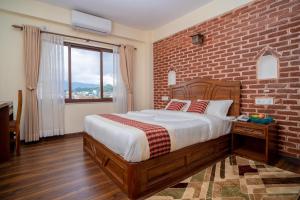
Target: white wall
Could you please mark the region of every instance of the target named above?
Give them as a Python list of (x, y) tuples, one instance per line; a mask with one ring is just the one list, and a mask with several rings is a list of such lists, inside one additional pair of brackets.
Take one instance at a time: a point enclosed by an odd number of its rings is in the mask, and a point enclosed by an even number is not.
[[(71, 25), (71, 10), (56, 6), (37, 1), (31, 0), (0, 0), (0, 9), (28, 16), (31, 16), (39, 19), (67, 25)], [(147, 41), (147, 32), (129, 27), (113, 22), (113, 26), (112, 35), (119, 37), (121, 37), (139, 41)]]
[[(46, 26), (49, 31), (57, 32), (66, 34), (119, 44), (130, 44), (136, 47), (136, 67), (134, 71), (134, 94), (135, 110), (152, 108), (152, 93), (151, 46), (148, 40), (148, 32), (142, 31), (116, 24), (113, 27), (113, 35), (109, 36), (100, 36), (95, 34), (76, 31), (71, 28), (69, 18), (70, 11), (43, 3), (27, 0), (26, 5), (24, 0), (2, 0), (0, 3), (0, 46), (0, 100), (13, 100), (15, 105), (17, 105), (17, 90), (21, 89), (25, 92), (24, 57), (22, 32), (11, 27), (14, 24), (20, 25), (25, 24), (40, 26)], [(67, 104), (65, 110), (65, 117), (66, 133), (78, 132), (83, 130), (83, 122), (84, 116), (90, 114), (109, 113), (114, 111), (112, 103), (75, 103)], [(22, 134), (23, 139), (23, 132), (21, 128)]]
[[(153, 75), (152, 42), (157, 41), (189, 27), (195, 25), (250, 2), (252, 0), (228, 0), (224, 1), (218, 0), (214, 0), (210, 3), (190, 13), (152, 31), (145, 31), (139, 30), (116, 23), (113, 23), (113, 30), (111, 36), (101, 36), (94, 34), (75, 31), (71, 28), (71, 10), (32, 0), (0, 0), (0, 62), (0, 100), (13, 100), (15, 106), (17, 103), (17, 90), (21, 89), (25, 92), (25, 86), (22, 32), (14, 29), (11, 25), (16, 24), (18, 25), (27, 24), (39, 26), (46, 26), (49, 31), (57, 32), (82, 37), (120, 44), (129, 44), (133, 45), (137, 48), (134, 75), (134, 94), (135, 110), (145, 109), (153, 107)], [(67, 104), (65, 110), (65, 118), (66, 132), (71, 133), (83, 130), (83, 119), (85, 115), (114, 112), (112, 103), (82, 103), (80, 104)]]
[(160, 40), (176, 33), (180, 31), (188, 28), (197, 24), (199, 24), (220, 15), (225, 13), (242, 6), (248, 3), (254, 1), (252, 0), (213, 0), (213, 1), (181, 17), (152, 31), (152, 42), (154, 42)]

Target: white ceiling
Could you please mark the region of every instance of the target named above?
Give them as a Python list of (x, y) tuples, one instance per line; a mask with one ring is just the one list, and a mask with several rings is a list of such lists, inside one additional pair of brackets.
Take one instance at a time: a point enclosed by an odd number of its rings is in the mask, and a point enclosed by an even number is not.
[(37, 0), (44, 2), (66, 8), (78, 10), (84, 12), (95, 15), (103, 17), (124, 25), (141, 29), (148, 30), (153, 29), (165, 24), (194, 10), (206, 4), (213, 0)]

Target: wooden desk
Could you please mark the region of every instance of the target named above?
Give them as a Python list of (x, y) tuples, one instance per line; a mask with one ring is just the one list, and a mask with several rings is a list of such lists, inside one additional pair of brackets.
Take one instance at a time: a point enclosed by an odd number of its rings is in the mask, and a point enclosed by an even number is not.
[(6, 161), (10, 159), (10, 146), (9, 127), (9, 119), (11, 115), (12, 117), (12, 102), (1, 102), (0, 100), (0, 163)]

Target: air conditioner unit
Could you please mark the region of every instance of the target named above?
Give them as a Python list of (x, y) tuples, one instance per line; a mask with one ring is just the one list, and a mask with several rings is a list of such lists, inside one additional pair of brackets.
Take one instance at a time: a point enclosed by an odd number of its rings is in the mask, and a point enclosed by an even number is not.
[(110, 20), (99, 17), (84, 13), (78, 11), (72, 10), (72, 26), (76, 29), (103, 34), (110, 34), (112, 29), (112, 21)]

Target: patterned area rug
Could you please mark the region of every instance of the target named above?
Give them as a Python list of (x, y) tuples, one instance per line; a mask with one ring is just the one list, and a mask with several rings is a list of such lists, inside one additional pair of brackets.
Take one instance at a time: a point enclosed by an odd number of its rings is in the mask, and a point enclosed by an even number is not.
[(296, 200), (300, 191), (300, 174), (297, 174), (250, 160), (236, 156), (231, 156), (223, 160), (186, 179), (178, 184), (164, 190), (147, 199), (148, 200), (198, 200), (207, 200), (212, 199), (217, 200), (221, 199), (224, 200), (228, 199), (233, 200), (247, 199), (252, 200), (258, 200), (262, 199), (267, 200)]

